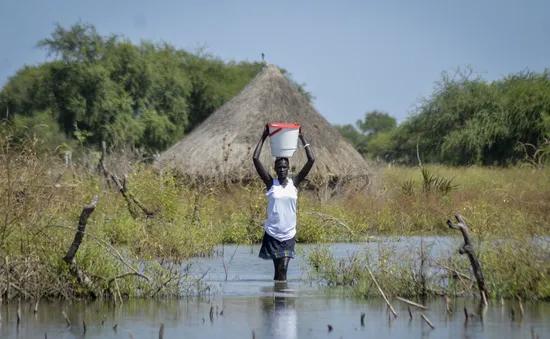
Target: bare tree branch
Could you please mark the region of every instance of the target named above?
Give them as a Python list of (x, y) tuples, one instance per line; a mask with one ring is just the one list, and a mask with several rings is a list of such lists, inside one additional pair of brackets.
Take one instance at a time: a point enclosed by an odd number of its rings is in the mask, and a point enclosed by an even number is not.
[(475, 278), (476, 278), (482, 301), (486, 306), (487, 304), (488, 290), (487, 290), (483, 273), (480, 265), (472, 245), (468, 231), (467, 225), (461, 215), (456, 215), (455, 217), (459, 223), (454, 224), (449, 220), (447, 220), (447, 224), (450, 228), (459, 230), (461, 232), (464, 239), (464, 243), (459, 250), (460, 255), (467, 254), (471, 264)]
[(75, 235), (74, 239), (69, 249), (63, 259), (70, 267), (71, 274), (76, 277), (79, 283), (88, 289), (92, 289), (92, 283), (91, 279), (84, 274), (78, 267), (76, 260), (74, 258), (82, 242), (88, 219), (90, 215), (95, 209), (97, 205), (98, 199), (97, 195), (93, 197), (91, 204), (84, 207), (81, 214), (79, 219), (77, 231)]
[[(139, 272), (125, 260), (122, 256), (114, 247), (104, 240), (92, 234), (83, 231), (82, 233), (90, 237), (108, 247), (114, 253), (117, 258), (138, 276), (142, 277), (147, 280), (151, 282), (151, 279), (145, 275)], [(51, 225), (47, 227), (53, 227), (66, 229), (70, 229), (69, 227), (56, 225)]]

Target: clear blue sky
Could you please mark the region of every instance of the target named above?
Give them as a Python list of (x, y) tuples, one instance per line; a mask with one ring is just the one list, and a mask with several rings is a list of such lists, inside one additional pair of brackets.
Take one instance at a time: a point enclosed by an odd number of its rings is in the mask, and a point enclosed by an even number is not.
[(470, 65), (486, 79), (491, 80), (526, 69), (541, 71), (550, 66), (550, 1), (520, 0), (471, 0), (453, 1), (437, 0), (331, 1), (311, 0), (291, 1), (233, 0), (229, 1), (141, 0), (84, 1), (66, 0), (0, 0), (0, 83), (4, 84), (22, 65), (43, 62), (46, 54), (34, 47), (38, 40), (49, 36), (56, 21), (67, 27), (79, 20), (95, 25), (101, 34), (120, 33), (137, 42), (141, 39), (169, 42), (180, 48), (191, 49), (204, 45), (214, 54), (226, 60), (260, 60), (263, 51), (267, 61), (286, 68), (316, 96), (315, 106), (330, 123), (353, 123), (371, 109), (381, 109), (403, 121), (419, 98), (430, 95), (435, 81), (439, 80), (441, 72)]

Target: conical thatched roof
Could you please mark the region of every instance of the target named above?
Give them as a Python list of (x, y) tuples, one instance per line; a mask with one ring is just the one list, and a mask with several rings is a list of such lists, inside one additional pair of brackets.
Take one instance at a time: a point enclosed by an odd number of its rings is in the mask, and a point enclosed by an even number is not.
[[(309, 177), (340, 177), (345, 175), (364, 174), (366, 169), (366, 162), (358, 152), (312, 107), (304, 96), (298, 92), (275, 65), (266, 65), (252, 82), (236, 96), (213, 113), (187, 136), (160, 155), (157, 162), (164, 168), (173, 167), (184, 174), (203, 177), (222, 177), (227, 176), (243, 178), (257, 175), (252, 162), (252, 153), (261, 136), (266, 123), (275, 122), (291, 122), (301, 124), (303, 133), (317, 158)], [(297, 173), (306, 162), (305, 151), (299, 147), (290, 161), (291, 171)], [(261, 160), (267, 170), (272, 170), (274, 159), (271, 155), (268, 138), (264, 144)]]

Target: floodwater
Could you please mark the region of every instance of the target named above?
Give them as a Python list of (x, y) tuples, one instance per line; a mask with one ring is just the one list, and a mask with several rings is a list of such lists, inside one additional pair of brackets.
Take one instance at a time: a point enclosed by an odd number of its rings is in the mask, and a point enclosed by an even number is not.
[[(427, 303), (428, 311), (422, 311), (436, 328), (431, 328), (422, 318), (416, 307), (411, 307), (413, 315), (411, 320), (406, 304), (397, 300), (391, 300), (398, 315), (395, 319), (382, 299), (360, 300), (322, 292), (317, 286), (303, 280), (303, 259), (300, 254), (291, 262), (288, 274), (289, 281), (285, 284), (272, 282), (273, 266), (271, 262), (258, 258), (259, 246), (224, 246), (223, 255), (193, 260), (193, 275), (204, 275), (205, 283), (212, 285), (212, 295), (206, 298), (158, 300), (154, 301), (130, 300), (116, 306), (106, 302), (41, 302), (37, 314), (33, 312), (34, 304), (21, 304), (22, 319), (18, 327), (16, 320), (17, 303), (1, 306), (0, 338), (59, 338), (159, 338), (161, 323), (164, 338), (413, 338), (532, 338), (532, 330), (541, 338), (550, 338), (550, 303), (524, 303), (524, 314), (521, 318), (515, 301), (507, 301), (504, 307), (493, 303), (487, 309), (482, 320), (472, 315), (465, 321), (464, 308), (470, 313), (479, 314), (476, 300), (460, 299), (454, 301), (452, 315), (447, 315), (443, 300), (434, 300)], [(458, 241), (444, 238), (425, 239), (427, 244), (434, 243), (430, 255), (456, 253)], [(347, 257), (351, 252), (361, 250), (366, 246), (376, 250), (377, 243), (360, 244), (331, 244), (331, 252), (338, 257)], [(394, 242), (396, 251), (409, 251), (419, 243), (417, 237)], [(71, 326), (67, 324), (62, 312), (68, 316)], [(364, 324), (361, 324), (361, 313), (365, 313)], [(310, 246), (297, 244), (302, 249)], [(516, 311), (512, 318), (511, 307)]]

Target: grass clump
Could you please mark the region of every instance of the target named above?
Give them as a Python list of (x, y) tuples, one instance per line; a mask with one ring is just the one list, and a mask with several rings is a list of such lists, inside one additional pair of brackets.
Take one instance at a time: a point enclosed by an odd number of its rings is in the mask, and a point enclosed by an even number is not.
[[(162, 182), (149, 171), (139, 166), (125, 180), (126, 190), (136, 195), (156, 211), (156, 217), (147, 216), (127, 200), (90, 165), (93, 160), (76, 164), (65, 163), (62, 157), (53, 152), (39, 151), (42, 141), (31, 136), (21, 137), (15, 142), (8, 126), (4, 125), (0, 130), (0, 216), (0, 293), (3, 299), (30, 298), (126, 297), (181, 296), (184, 290), (200, 293), (203, 287), (188, 274), (188, 267), (181, 264), (191, 256), (208, 254), (219, 239), (216, 234), (205, 229), (203, 224), (193, 220), (188, 204), (178, 204), (178, 198), (185, 194), (169, 177)], [(83, 239), (74, 258), (87, 283), (71, 272), (71, 268), (63, 259), (75, 238), (78, 222), (84, 207), (89, 204), (93, 196), (98, 196), (97, 206), (88, 219)], [(141, 184), (131, 188), (132, 179)], [(118, 159), (118, 166), (124, 162)]]
[[(446, 238), (434, 237), (429, 240), (414, 238), (407, 244), (389, 239), (365, 246), (364, 250), (353, 252), (342, 258), (335, 258), (327, 245), (319, 245), (303, 252), (305, 260), (305, 280), (328, 288), (329, 291), (337, 287), (347, 287), (346, 292), (353, 296), (364, 298), (381, 296), (369, 273), (367, 267), (372, 271), (375, 278), (387, 296), (393, 297), (397, 296), (416, 299), (432, 298), (446, 295), (453, 297), (479, 297), (479, 292), (470, 263), (466, 256), (459, 256), (458, 252), (459, 244)], [(494, 239), (482, 241), (476, 236), (475, 241), (476, 250), (484, 275), (490, 297), (494, 299), (514, 299), (518, 297), (523, 299), (550, 301), (550, 244), (548, 240), (518, 237), (506, 239)], [(440, 249), (434, 251), (436, 244)]]

